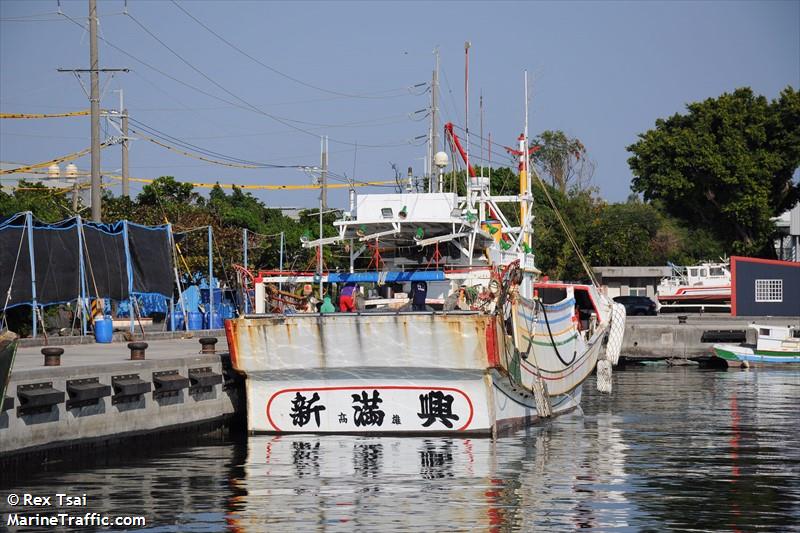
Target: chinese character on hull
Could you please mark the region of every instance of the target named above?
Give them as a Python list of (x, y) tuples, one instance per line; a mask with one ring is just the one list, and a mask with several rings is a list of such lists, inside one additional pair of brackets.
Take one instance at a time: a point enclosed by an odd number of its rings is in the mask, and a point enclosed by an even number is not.
[(454, 399), (452, 395), (446, 394), (440, 391), (431, 391), (427, 394), (420, 395), (420, 413), (418, 413), (419, 418), (425, 420), (422, 424), (423, 427), (429, 427), (437, 420), (449, 429), (453, 429), (453, 424), (451, 420), (459, 421), (459, 415), (452, 413), (452, 404)]
[(310, 421), (312, 413), (318, 428), (320, 425), (320, 412), (327, 408), (322, 405), (312, 405), (321, 399), (316, 391), (309, 400), (304, 396), (297, 392), (293, 400), (290, 414), (293, 425), (301, 427), (305, 426)]
[(385, 415), (384, 411), (380, 409), (378, 404), (383, 402), (378, 391), (373, 389), (371, 398), (366, 391), (362, 391), (361, 394), (352, 394), (353, 406), (354, 414), (353, 418), (356, 426), (382, 426)]

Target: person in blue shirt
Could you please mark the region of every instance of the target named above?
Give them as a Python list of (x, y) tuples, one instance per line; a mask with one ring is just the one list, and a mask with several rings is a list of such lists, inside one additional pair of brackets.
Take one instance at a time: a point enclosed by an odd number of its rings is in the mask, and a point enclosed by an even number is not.
[(412, 311), (426, 311), (427, 283), (424, 281), (413, 281), (411, 287)]

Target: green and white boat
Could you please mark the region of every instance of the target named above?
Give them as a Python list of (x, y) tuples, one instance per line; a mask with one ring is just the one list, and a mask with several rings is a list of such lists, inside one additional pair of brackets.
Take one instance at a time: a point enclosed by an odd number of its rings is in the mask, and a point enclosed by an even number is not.
[(781, 326), (752, 324), (748, 327), (757, 330), (757, 343), (733, 345), (727, 344), (717, 344), (713, 346), (714, 355), (730, 364), (735, 363), (744, 365), (774, 363), (800, 363), (800, 329), (796, 326)]

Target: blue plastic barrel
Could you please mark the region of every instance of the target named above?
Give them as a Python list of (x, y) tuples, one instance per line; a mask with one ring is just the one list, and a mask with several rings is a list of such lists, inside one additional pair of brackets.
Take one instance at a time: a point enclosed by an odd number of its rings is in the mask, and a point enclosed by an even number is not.
[(229, 303), (225, 302), (220, 305), (219, 309), (223, 320), (227, 319), (231, 319), (235, 317), (235, 309), (233, 305)]
[(199, 330), (203, 329), (204, 322), (204, 318), (202, 313), (198, 312), (188, 312), (188, 329), (193, 330)]
[(171, 329), (174, 331), (179, 331), (184, 330), (184, 313), (180, 310), (173, 310), (173, 326), (171, 323)]
[(221, 329), (224, 327), (224, 323), (222, 315), (218, 312), (214, 310), (213, 316), (210, 312), (205, 313), (205, 325), (206, 329)]
[[(215, 307), (219, 306), (222, 302), (223, 290), (218, 288), (214, 288), (212, 293), (214, 298), (214, 305)], [(209, 303), (209, 288), (201, 288), (200, 290), (202, 303), (208, 305)]]
[(111, 343), (113, 336), (113, 320), (109, 317), (105, 317), (102, 319), (94, 319), (94, 332), (96, 343)]

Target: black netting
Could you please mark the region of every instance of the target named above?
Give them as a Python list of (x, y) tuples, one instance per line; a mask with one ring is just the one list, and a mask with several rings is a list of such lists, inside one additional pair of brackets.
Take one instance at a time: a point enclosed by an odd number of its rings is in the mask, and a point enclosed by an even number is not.
[(79, 242), (77, 224), (72, 224), (66, 227), (57, 228), (47, 227), (33, 227), (34, 260), (36, 267), (36, 291), (37, 301), (42, 304), (47, 304), (72, 300), (80, 297)]
[(85, 242), (88, 254), (85, 250), (85, 266), (87, 279), (88, 293), (93, 296), (96, 294), (101, 297), (119, 300), (128, 299), (128, 275), (126, 265), (125, 244), (121, 224), (113, 227), (103, 226), (102, 227), (85, 224), (84, 229)]
[[(58, 223), (45, 225), (34, 220), (32, 230), (36, 285), (36, 301), (41, 304), (49, 304), (77, 299), (80, 295), (80, 258), (83, 253), (87, 296), (123, 300), (129, 298), (129, 279), (133, 280), (133, 291), (139, 293), (157, 293), (169, 297), (173, 289), (173, 266), (168, 226), (149, 227), (128, 224), (128, 248), (131, 260), (130, 273), (126, 253), (124, 223), (106, 224), (83, 223), (83, 247), (79, 235), (79, 226), (75, 218)], [(11, 288), (8, 306), (31, 303), (33, 299), (29, 241), (25, 214), (20, 214), (0, 221), (0, 308), (5, 304), (6, 296)]]
[[(7, 305), (11, 306), (32, 301), (31, 288), (31, 275), (29, 249), (27, 234), (23, 219), (19, 223), (19, 227), (9, 225), (0, 227), (0, 292), (0, 304), (5, 305), (8, 291), (11, 287), (11, 297)], [(13, 287), (10, 286), (13, 278)]]
[(132, 259), (133, 273), (133, 288), (134, 292), (162, 294), (166, 297), (171, 297), (173, 290), (173, 274), (172, 257), (167, 227), (150, 228), (129, 224), (128, 229), (129, 246)]

